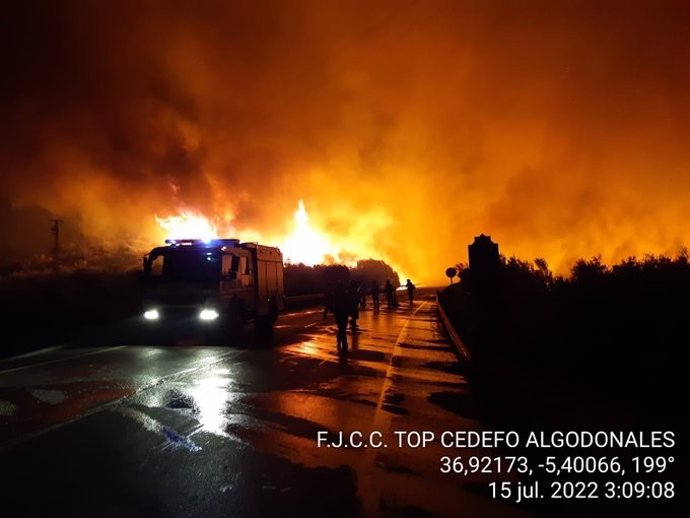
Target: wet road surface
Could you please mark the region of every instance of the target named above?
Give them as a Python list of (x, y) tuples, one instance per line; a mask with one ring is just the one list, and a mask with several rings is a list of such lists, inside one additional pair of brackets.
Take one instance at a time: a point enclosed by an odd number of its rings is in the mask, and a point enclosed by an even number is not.
[[(192, 335), (167, 346), (113, 345), (123, 338), (114, 330), (104, 330), (98, 346), (88, 346), (88, 337), (78, 341), (78, 347), (62, 347), (0, 362), (0, 460), (4, 509), (16, 508), (15, 516), (265, 516), (524, 516), (524, 511), (492, 501), (487, 484), (498, 479), (495, 474), (462, 476), (441, 473), (441, 457), (449, 454), (436, 443), (423, 448), (398, 447), (392, 431), (482, 430), (477, 404), (463, 375), (463, 369), (439, 328), (434, 299), (428, 298), (393, 310), (361, 311), (360, 332), (348, 336), (351, 350), (344, 359), (335, 353), (335, 325), (316, 308), (282, 315), (271, 340), (257, 341), (249, 331), (227, 345), (200, 346)], [(353, 431), (380, 439), (364, 447), (335, 447), (342, 431), (347, 439)], [(319, 431), (332, 442), (316, 444)], [(464, 454), (489, 453), (471, 449)]]

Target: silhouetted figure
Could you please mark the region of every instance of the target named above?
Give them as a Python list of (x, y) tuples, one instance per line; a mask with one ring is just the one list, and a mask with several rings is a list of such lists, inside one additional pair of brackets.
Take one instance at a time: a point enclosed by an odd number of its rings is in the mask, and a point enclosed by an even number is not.
[(372, 281), (371, 289), (372, 301), (374, 309), (374, 310), (378, 310), (379, 308), (380, 301), (379, 300), (379, 287), (378, 283), (376, 280)]
[(386, 296), (387, 306), (389, 309), (394, 307), (395, 303), (395, 290), (391, 282), (387, 278), (384, 289)]
[(407, 279), (406, 286), (409, 302), (410, 307), (412, 306), (413, 302), (415, 286), (411, 281), (410, 279)]
[(328, 315), (329, 310), (332, 310), (333, 300), (332, 302), (333, 296), (333, 291), (328, 289), (324, 292), (324, 301), (323, 318), (326, 319)]
[(343, 353), (347, 352), (347, 337), (346, 332), (349, 318), (352, 311), (352, 300), (351, 295), (343, 283), (339, 282), (335, 287), (331, 299), (330, 309), (333, 313), (336, 321), (337, 327), (336, 341), (338, 353)]
[(357, 332), (357, 321), (359, 317), (359, 311), (360, 297), (358, 289), (358, 284), (353, 279), (350, 284), (350, 293), (351, 315), (350, 325), (351, 327), (351, 332), (353, 333)]

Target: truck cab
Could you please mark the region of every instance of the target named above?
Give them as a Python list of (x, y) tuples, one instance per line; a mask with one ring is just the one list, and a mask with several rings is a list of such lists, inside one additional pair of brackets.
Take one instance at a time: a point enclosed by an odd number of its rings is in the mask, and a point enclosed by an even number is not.
[(166, 323), (195, 322), (205, 326), (226, 327), (238, 330), (246, 321), (253, 321), (257, 330), (270, 330), (279, 313), (284, 307), (283, 270), (282, 254), (278, 248), (252, 243), (242, 243), (237, 239), (214, 239), (209, 241), (186, 239), (182, 240), (166, 240), (166, 245), (152, 249), (143, 259), (143, 266), (146, 282), (142, 317), (151, 324)]

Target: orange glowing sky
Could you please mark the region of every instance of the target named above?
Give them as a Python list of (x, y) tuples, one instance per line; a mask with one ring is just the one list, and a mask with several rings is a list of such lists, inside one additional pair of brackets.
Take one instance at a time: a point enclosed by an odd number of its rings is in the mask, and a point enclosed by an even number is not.
[(442, 282), (444, 268), (466, 259), (466, 246), (480, 231), (492, 235), (506, 254), (528, 259), (545, 256), (552, 268), (564, 273), (577, 257), (601, 254), (607, 262), (642, 253), (676, 253), (688, 240), (687, 215), (690, 189), (690, 9), (686, 2), (515, 2), (308, 0), (166, 2), (125, 0), (116, 2), (64, 1), (43, 5), (16, 1), (4, 12), (0, 51), (4, 70), (0, 90), (3, 136), (0, 142), (0, 247), (4, 255), (15, 254), (35, 236), (49, 234), (42, 218), (18, 217), (19, 211), (40, 210), (62, 217), (84, 239), (131, 242), (139, 251), (154, 246), (162, 234), (156, 219), (195, 213), (244, 237), (295, 246), (295, 212), (303, 199), (312, 233), (303, 230), (300, 238), (346, 262), (372, 256), (391, 262), (419, 283)]

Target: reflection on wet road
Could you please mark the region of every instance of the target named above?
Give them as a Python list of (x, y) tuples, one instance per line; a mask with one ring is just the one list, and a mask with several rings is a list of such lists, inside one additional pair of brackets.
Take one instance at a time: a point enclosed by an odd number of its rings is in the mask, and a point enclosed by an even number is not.
[[(336, 354), (334, 322), (323, 319), (318, 308), (281, 316), (271, 343), (257, 343), (249, 332), (230, 345), (200, 346), (189, 336), (174, 346), (134, 346), (54, 348), (41, 354), (0, 361), (0, 455), (3, 468), (3, 489), (29, 514), (51, 514), (126, 516), (268, 516), (278, 514), (346, 516), (368, 515), (521, 516), (520, 509), (502, 506), (489, 499), (486, 484), (497, 477), (461, 476), (440, 473), (440, 458), (449, 453), (436, 443), (424, 448), (394, 447), (393, 431), (433, 431), (481, 429), (476, 404), (455, 355), (438, 328), (434, 301), (430, 299), (393, 310), (361, 311), (360, 332), (349, 337), (351, 350), (344, 359)], [(386, 448), (317, 446), (319, 431), (333, 437), (380, 432)]]

